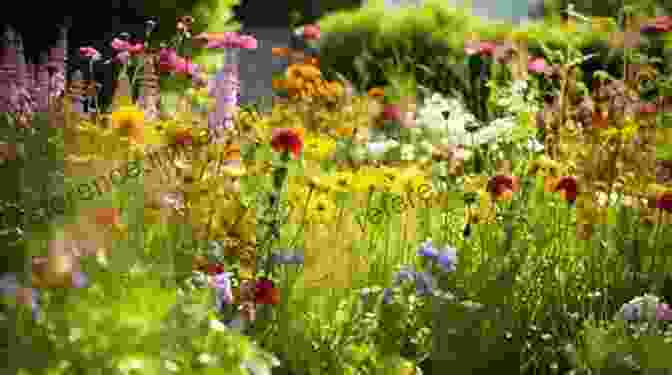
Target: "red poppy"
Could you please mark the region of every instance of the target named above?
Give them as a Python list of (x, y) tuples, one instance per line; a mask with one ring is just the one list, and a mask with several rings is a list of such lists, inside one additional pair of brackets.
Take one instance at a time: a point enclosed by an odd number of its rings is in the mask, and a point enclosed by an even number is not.
[(267, 304), (274, 305), (280, 303), (280, 298), (279, 289), (277, 289), (272, 281), (268, 279), (263, 278), (258, 280), (255, 286), (255, 304)]
[(572, 176), (565, 176), (561, 177), (554, 190), (559, 192), (563, 198), (569, 202), (573, 202), (576, 200), (578, 187), (576, 178)]
[(272, 148), (277, 152), (282, 152), (282, 153), (291, 151), (298, 158), (303, 146), (303, 136), (304, 130), (301, 128), (277, 128), (273, 130), (271, 142)]
[(222, 273), (226, 271), (223, 265), (215, 263), (211, 263), (202, 267), (201, 270), (207, 274), (211, 276), (214, 276)]
[(518, 176), (496, 175), (489, 180), (487, 187), (487, 191), (491, 193), (495, 199), (500, 200), (508, 200), (512, 198), (513, 193), (519, 190), (519, 185)]
[(309, 25), (304, 25), (303, 32), (303, 38), (306, 40), (318, 40), (320, 37), (320, 30), (318, 26), (313, 24), (307, 24)]
[(656, 198), (656, 203), (655, 201), (656, 208), (667, 211), (668, 212), (672, 212), (672, 192), (666, 192), (659, 194)]

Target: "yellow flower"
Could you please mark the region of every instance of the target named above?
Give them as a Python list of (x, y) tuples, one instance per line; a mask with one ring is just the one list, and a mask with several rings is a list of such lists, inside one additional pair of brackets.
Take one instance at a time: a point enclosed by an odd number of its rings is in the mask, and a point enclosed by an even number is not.
[(143, 141), (145, 117), (144, 112), (135, 106), (124, 106), (121, 107), (110, 115), (111, 126), (118, 131), (122, 136), (127, 137), (131, 140), (137, 143), (141, 143)]
[(362, 169), (354, 177), (352, 184), (353, 190), (356, 192), (362, 192), (367, 193), (373, 189), (381, 191), (385, 185), (384, 179), (380, 174), (367, 173)]
[(317, 224), (327, 224), (333, 222), (335, 217), (336, 212), (336, 208), (334, 202), (326, 195), (320, 195), (311, 199), (308, 205), (307, 216), (307, 220), (312, 223)]
[(313, 137), (307, 137), (304, 141), (304, 158), (310, 160), (325, 160), (331, 155), (335, 148), (336, 144), (334, 140), (329, 138), (319, 137), (311, 136)]
[(326, 182), (333, 191), (342, 192), (351, 192), (353, 188), (354, 173), (348, 171), (343, 171), (327, 177)]

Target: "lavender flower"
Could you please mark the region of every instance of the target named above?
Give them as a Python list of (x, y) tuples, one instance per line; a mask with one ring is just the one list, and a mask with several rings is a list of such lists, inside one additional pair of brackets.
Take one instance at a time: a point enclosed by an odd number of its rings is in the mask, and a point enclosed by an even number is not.
[(218, 310), (222, 310), (224, 305), (233, 303), (233, 296), (231, 286), (231, 282), (230, 278), (233, 274), (229, 272), (224, 272), (214, 276), (213, 281), (213, 285), (215, 289), (215, 300), (216, 306)]
[(409, 267), (411, 266), (403, 266), (395, 275), (393, 283), (393, 286), (399, 286), (402, 282), (407, 281), (411, 281), (415, 280), (416, 272)]
[(36, 321), (39, 317), (40, 312), (39, 307), (39, 294), (38, 289), (22, 287), (18, 282), (16, 275), (13, 273), (8, 273), (0, 277), (0, 294), (4, 297), (15, 297), (18, 303), (23, 303), (27, 304), (27, 300), (29, 297), (31, 301), (30, 303), (33, 317)]
[(433, 277), (430, 273), (426, 272), (415, 272), (416, 290), (416, 294), (419, 296), (427, 296), (432, 294), (435, 287), (435, 281)]
[(456, 249), (448, 245), (437, 257), (437, 262), (440, 268), (445, 272), (452, 272), (456, 270), (456, 266), (458, 262), (457, 251)]
[(428, 239), (420, 245), (419, 250), (418, 248), (417, 254), (418, 256), (427, 258), (431, 259), (435, 259), (439, 256), (438, 250), (434, 247), (431, 239)]

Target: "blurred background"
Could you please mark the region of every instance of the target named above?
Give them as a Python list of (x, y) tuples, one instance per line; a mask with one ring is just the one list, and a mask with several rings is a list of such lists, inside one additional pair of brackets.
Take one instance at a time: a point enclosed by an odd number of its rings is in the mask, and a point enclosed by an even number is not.
[[(284, 68), (284, 63), (271, 58), (271, 48), (289, 45), (291, 13), (301, 14), (300, 23), (310, 23), (330, 12), (362, 6), (369, 0), (242, 0), (234, 8), (233, 14), (219, 17), (221, 0), (112, 0), (97, 2), (58, 2), (58, 8), (46, 10), (32, 5), (18, 3), (11, 12), (0, 13), (0, 26), (4, 29), (9, 24), (23, 35), (27, 57), (32, 60), (54, 43), (57, 36), (58, 24), (71, 23), (69, 38), (70, 70), (86, 68), (86, 62), (77, 55), (77, 48), (83, 46), (93, 46), (106, 56), (111, 56), (110, 41), (122, 32), (127, 32), (136, 37), (143, 36), (145, 20), (151, 19), (160, 20), (153, 38), (158, 40), (167, 39), (174, 34), (176, 18), (185, 15), (193, 15), (196, 19), (195, 32), (204, 31), (208, 24), (212, 27), (213, 19), (222, 20), (222, 24), (239, 22), (242, 27), (242, 32), (254, 35), (259, 41), (259, 50), (251, 52), (243, 52), (241, 59), (241, 77), (242, 93), (241, 102), (245, 103), (269, 92), (271, 74)], [(517, 23), (557, 14), (569, 4), (568, 0), (446, 0), (447, 3), (471, 6), (474, 15)], [(613, 16), (625, 0), (573, 0), (576, 10), (587, 15), (602, 16)], [(102, 67), (95, 72), (95, 79), (104, 84), (103, 96), (108, 99), (114, 88), (115, 69)], [(664, 12), (672, 11), (672, 0), (639, 0), (638, 4), (646, 2)], [(389, 7), (412, 4), (420, 5), (423, 0), (384, 0)], [(81, 4), (90, 4), (88, 9)]]

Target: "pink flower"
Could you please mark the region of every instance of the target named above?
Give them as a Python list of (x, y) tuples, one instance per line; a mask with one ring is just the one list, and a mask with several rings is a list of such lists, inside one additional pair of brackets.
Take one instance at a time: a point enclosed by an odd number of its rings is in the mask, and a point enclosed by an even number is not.
[(239, 47), (243, 49), (257, 49), (258, 43), (256, 39), (252, 36), (248, 35), (243, 35), (245, 36), (240, 36), (239, 41)]
[(529, 59), (528, 66), (528, 70), (535, 73), (544, 73), (547, 69), (547, 65), (545, 59), (541, 57), (533, 57)]
[(123, 51), (119, 53), (118, 53), (115, 58), (116, 61), (122, 64), (127, 64), (130, 56), (130, 53), (127, 51)]
[(404, 116), (402, 116), (401, 126), (404, 128), (414, 128), (416, 125), (415, 114), (412, 112), (406, 112)]
[(127, 51), (131, 48), (131, 44), (129, 42), (122, 40), (118, 38), (114, 38), (111, 43), (112, 48), (116, 50), (117, 51)]
[(401, 108), (397, 105), (391, 104), (389, 104), (384, 106), (382, 114), (383, 120), (390, 121), (400, 121), (402, 117)]
[(135, 55), (140, 54), (144, 52), (144, 44), (142, 43), (136, 43), (138, 44), (130, 45), (129, 43), (129, 46), (127, 50), (131, 55)]
[(224, 32), (223, 34), (219, 34), (207, 37), (208, 42), (206, 48), (210, 49), (225, 48), (239, 48), (241, 43), (240, 40), (240, 35), (236, 32)]
[(158, 67), (159, 71), (164, 72), (171, 72), (178, 61), (178, 55), (174, 49), (163, 48), (159, 51), (158, 62)]
[(318, 26), (313, 24), (307, 24), (309, 25), (304, 25), (303, 30), (303, 38), (306, 40), (318, 40), (320, 37), (320, 30)]
[(656, 314), (656, 319), (660, 321), (660, 320), (667, 321), (672, 321), (672, 310), (669, 305), (665, 303), (660, 303), (662, 304), (658, 304)]
[(465, 42), (465, 53), (469, 56), (473, 55), (478, 54), (482, 56), (492, 56), (497, 46), (494, 42), (473, 41)]
[(81, 47), (79, 50), (80, 54), (84, 57), (89, 58), (93, 60), (97, 60), (100, 59), (101, 55), (97, 50), (91, 47)]

